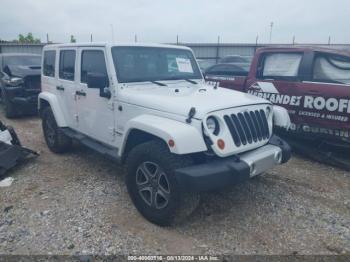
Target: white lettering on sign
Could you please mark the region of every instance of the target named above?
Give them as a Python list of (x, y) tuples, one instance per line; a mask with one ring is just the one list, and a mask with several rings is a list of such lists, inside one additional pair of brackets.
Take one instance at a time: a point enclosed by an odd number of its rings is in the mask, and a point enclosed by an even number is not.
[(350, 113), (350, 101), (347, 99), (343, 99), (329, 98), (319, 97), (305, 96), (304, 101), (304, 108), (314, 109), (318, 110), (322, 110), (326, 109), (328, 111), (332, 112), (337, 111), (341, 113)]
[(301, 105), (301, 102), (302, 96), (292, 96), (280, 94), (271, 93), (259, 92), (252, 90), (248, 90), (248, 93), (265, 99), (269, 100), (273, 103), (278, 104), (288, 105), (299, 106)]
[(304, 124), (296, 124), (292, 123), (290, 127), (290, 130), (296, 132), (302, 132), (318, 134), (328, 135), (332, 136), (341, 137), (348, 139), (350, 136), (349, 130), (333, 129), (328, 128), (311, 126)]

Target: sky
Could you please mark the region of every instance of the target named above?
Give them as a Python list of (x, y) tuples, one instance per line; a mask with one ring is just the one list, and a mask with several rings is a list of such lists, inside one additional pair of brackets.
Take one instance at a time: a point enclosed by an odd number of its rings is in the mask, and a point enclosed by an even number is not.
[(42, 42), (46, 42), (47, 33), (51, 42), (68, 42), (73, 34), (78, 42), (89, 42), (91, 33), (94, 41), (110, 41), (133, 42), (136, 34), (138, 42), (176, 43), (177, 34), (181, 43), (217, 43), (219, 35), (221, 43), (255, 43), (257, 35), (259, 43), (268, 43), (270, 38), (271, 21), (273, 22), (272, 35), (272, 43), (291, 43), (295, 35), (295, 43), (327, 43), (330, 35), (332, 43), (350, 43), (350, 0), (261, 0), (158, 0), (101, 0), (97, 1), (81, 0), (1, 0), (0, 19), (0, 39), (5, 40), (17, 39), (20, 33), (25, 34), (31, 31), (35, 37), (40, 38)]

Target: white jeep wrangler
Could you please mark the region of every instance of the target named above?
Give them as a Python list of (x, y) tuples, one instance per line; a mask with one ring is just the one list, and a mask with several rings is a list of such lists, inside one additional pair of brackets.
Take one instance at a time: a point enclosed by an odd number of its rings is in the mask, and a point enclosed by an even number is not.
[(41, 81), (42, 87), (38, 102), (39, 111), (42, 118), (42, 126), (46, 142), (52, 152), (61, 153), (67, 151), (75, 140), (105, 155), (126, 165), (126, 182), (129, 194), (138, 211), (151, 222), (161, 225), (168, 225), (190, 213), (197, 206), (200, 192), (217, 189), (239, 182), (262, 173), (276, 165), (287, 162), (290, 157), (290, 147), (281, 139), (273, 134), (273, 125), (288, 127), (290, 122), (287, 112), (283, 109), (272, 105), (269, 101), (236, 91), (206, 85), (200, 70), (192, 52), (189, 48), (176, 46), (135, 44), (129, 45), (119, 45), (88, 43), (89, 44), (71, 44), (47, 45), (44, 49)]

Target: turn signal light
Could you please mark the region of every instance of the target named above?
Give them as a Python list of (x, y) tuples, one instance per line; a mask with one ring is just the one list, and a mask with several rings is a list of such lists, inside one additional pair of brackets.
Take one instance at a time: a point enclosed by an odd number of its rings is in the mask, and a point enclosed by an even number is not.
[(225, 147), (225, 143), (222, 139), (218, 139), (220, 140), (217, 140), (217, 144), (220, 149), (223, 150)]
[(168, 143), (169, 147), (174, 147), (175, 145), (175, 144), (174, 140), (170, 139), (169, 138)]

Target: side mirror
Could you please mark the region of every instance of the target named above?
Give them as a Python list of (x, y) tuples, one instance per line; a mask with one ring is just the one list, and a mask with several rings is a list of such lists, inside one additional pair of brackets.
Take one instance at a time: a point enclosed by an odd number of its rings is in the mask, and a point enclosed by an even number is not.
[(100, 96), (102, 97), (109, 98), (107, 99), (111, 98), (111, 93), (109, 89), (108, 90), (109, 84), (108, 76), (104, 74), (98, 73), (88, 73), (87, 76), (87, 84), (88, 88), (98, 88), (100, 91)]

